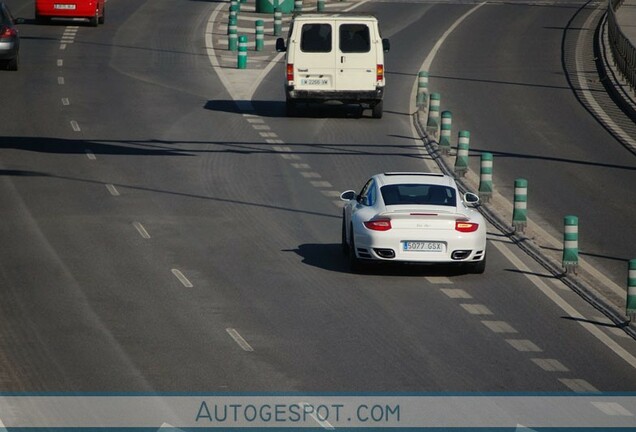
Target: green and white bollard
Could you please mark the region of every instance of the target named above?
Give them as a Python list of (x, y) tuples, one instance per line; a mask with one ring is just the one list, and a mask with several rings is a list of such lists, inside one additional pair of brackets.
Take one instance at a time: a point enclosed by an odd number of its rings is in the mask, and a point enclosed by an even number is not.
[(236, 21), (232, 21), (232, 25), (231, 23), (229, 27), (228, 44), (228, 49), (231, 51), (237, 51), (238, 47), (238, 38)]
[(247, 69), (247, 51), (248, 39), (246, 35), (241, 35), (238, 40), (238, 50), (237, 65), (238, 69)]
[(629, 261), (628, 275), (627, 282), (627, 291), (626, 314), (632, 321), (636, 320), (636, 258)]
[(281, 8), (277, 7), (274, 11), (274, 36), (280, 36), (282, 32), (282, 12)]
[(430, 95), (429, 110), (428, 115), (427, 128), (432, 128), (436, 129), (439, 127), (440, 105), (441, 95), (438, 93), (431, 93)]
[(579, 263), (578, 252), (578, 217), (569, 215), (564, 217), (564, 240), (562, 264), (567, 273), (571, 272), (575, 273)]
[(258, 51), (262, 51), (264, 48), (264, 21), (262, 20), (256, 20), (255, 25), (255, 50)]
[(229, 20), (238, 20), (238, 7), (235, 5), (231, 5), (229, 11)]
[(459, 131), (458, 136), (458, 144), (456, 158), (455, 162), (454, 169), (455, 174), (459, 177), (463, 177), (468, 169), (469, 150), (470, 140), (470, 131)]
[(239, 4), (238, 0), (231, 0), (230, 3), (230, 7), (235, 6), (237, 13), (240, 12), (240, 2)]
[(526, 179), (515, 179), (514, 188), (514, 197), (513, 218), (512, 223), (513, 227), (516, 231), (523, 232), (525, 231), (527, 224), (527, 191), (528, 183)]
[(295, 0), (294, 3), (294, 11), (297, 12), (302, 12), (303, 8), (303, 1), (301, 0)]
[(418, 76), (418, 83), (416, 99), (416, 106), (419, 108), (427, 106), (428, 102), (428, 85), (429, 73), (426, 71), (419, 71)]
[(319, 12), (323, 12), (325, 7), (325, 0), (317, 0), (317, 11)]
[(481, 201), (485, 203), (489, 202), (492, 195), (493, 189), (492, 179), (493, 169), (493, 157), (492, 153), (482, 153), (480, 161), (480, 181), (478, 191), (479, 196)]
[(451, 141), (452, 119), (452, 113), (449, 111), (443, 111), (441, 115), (441, 125), (440, 138), (438, 146), (439, 149), (442, 154), (447, 155), (450, 153), (451, 147)]
[(227, 35), (231, 34), (231, 30), (233, 27), (236, 31), (237, 29), (237, 20), (235, 19), (230, 18), (228, 21), (227, 31)]

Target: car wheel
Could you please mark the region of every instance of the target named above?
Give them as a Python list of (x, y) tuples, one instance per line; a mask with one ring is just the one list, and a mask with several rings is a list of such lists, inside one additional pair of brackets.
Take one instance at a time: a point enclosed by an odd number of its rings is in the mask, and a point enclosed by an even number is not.
[(348, 252), (349, 265), (351, 272), (356, 273), (360, 273), (363, 267), (360, 259), (356, 255), (356, 250), (354, 238), (353, 233), (353, 228), (351, 225), (350, 230), (350, 239), (349, 243)]
[(383, 112), (383, 101), (380, 101), (372, 105), (372, 117), (377, 119), (382, 118)]
[(482, 274), (485, 272), (486, 264), (486, 258), (484, 255), (484, 257), (481, 261), (469, 264), (470, 268), (470, 272), (476, 274)]
[(7, 64), (6, 65), (6, 69), (10, 71), (17, 71), (19, 67), (19, 55), (16, 55), (16, 57), (12, 59), (8, 60)]
[(104, 24), (105, 22), (105, 8), (101, 10), (101, 15), (98, 19), (98, 23), (100, 24)]
[(346, 230), (345, 225), (346, 227), (344, 213), (342, 218), (341, 239), (341, 243), (342, 251), (344, 255), (348, 255), (349, 251), (349, 246), (346, 239)]
[(96, 9), (95, 16), (89, 18), (89, 25), (93, 27), (97, 27), (99, 22), (99, 11), (97, 10)]

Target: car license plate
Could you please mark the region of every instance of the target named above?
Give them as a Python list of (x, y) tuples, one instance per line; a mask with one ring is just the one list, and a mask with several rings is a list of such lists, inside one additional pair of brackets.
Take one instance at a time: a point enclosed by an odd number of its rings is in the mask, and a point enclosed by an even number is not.
[(76, 9), (76, 5), (74, 4), (54, 4), (54, 9), (59, 9), (72, 10)]
[(419, 241), (403, 241), (403, 251), (412, 251), (435, 252), (445, 252), (445, 243), (441, 242)]
[(329, 80), (325, 78), (305, 78), (300, 80), (302, 85), (315, 86), (326, 86), (329, 84)]

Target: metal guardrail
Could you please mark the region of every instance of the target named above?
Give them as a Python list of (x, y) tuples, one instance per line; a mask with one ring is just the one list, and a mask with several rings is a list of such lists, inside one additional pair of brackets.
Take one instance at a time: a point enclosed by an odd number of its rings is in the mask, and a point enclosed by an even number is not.
[(608, 0), (608, 32), (609, 42), (614, 60), (615, 64), (619, 70), (622, 76), (627, 82), (635, 94), (636, 92), (636, 48), (630, 42), (617, 23), (615, 12), (622, 4), (624, 0)]

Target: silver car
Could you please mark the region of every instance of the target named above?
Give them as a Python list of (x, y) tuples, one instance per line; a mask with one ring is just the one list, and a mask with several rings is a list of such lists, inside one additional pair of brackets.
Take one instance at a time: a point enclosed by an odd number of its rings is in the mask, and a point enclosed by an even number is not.
[(0, 68), (3, 68), (14, 71), (18, 70), (19, 64), (19, 47), (20, 45), (19, 34), (15, 25), (23, 21), (20, 19), (15, 19), (4, 2), (0, 2)]

